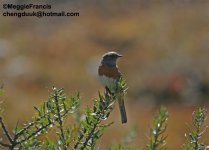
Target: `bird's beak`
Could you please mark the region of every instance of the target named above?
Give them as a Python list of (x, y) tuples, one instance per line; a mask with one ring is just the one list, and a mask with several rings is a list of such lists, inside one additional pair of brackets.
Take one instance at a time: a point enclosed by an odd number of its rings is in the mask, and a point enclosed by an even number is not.
[(122, 57), (124, 56), (119, 54), (118, 57)]

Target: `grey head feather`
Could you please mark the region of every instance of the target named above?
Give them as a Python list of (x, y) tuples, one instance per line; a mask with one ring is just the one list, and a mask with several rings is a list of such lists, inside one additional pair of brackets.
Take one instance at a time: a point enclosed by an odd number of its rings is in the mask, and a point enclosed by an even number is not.
[(108, 52), (103, 55), (101, 63), (109, 66), (110, 67), (116, 67), (116, 62), (119, 57), (122, 57), (122, 55), (121, 55), (116, 52)]

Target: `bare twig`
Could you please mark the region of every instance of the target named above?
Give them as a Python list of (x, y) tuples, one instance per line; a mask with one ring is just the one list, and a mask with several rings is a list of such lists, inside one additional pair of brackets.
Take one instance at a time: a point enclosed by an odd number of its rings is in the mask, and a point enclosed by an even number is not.
[(3, 122), (2, 117), (0, 117), (0, 123), (5, 134), (10, 142), (11, 143), (13, 143), (13, 141), (9, 133), (9, 132)]

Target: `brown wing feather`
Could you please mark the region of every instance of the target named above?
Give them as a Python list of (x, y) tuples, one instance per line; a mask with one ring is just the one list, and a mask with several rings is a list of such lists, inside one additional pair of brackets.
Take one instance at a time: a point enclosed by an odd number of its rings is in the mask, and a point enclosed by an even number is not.
[(100, 65), (98, 71), (98, 72), (100, 76), (104, 75), (111, 78), (115, 79), (119, 78), (121, 74), (118, 69), (117, 67), (112, 68), (107, 66), (108, 65)]

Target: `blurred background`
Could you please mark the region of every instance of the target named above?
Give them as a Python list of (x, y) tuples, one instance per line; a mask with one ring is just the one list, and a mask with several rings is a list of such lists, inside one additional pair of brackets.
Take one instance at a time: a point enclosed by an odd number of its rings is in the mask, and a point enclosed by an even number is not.
[[(52, 4), (52, 10), (62, 11), (79, 12), (80, 17), (47, 17), (43, 18), (27, 17), (23, 18), (11, 17), (0, 17), (0, 84), (4, 86), (5, 96), (0, 98), (3, 102), (5, 120), (10, 128), (14, 127), (17, 121), (23, 122), (30, 119), (34, 112), (33, 106), (41, 104), (47, 97), (52, 86), (64, 87), (66, 93), (71, 94), (79, 90), (83, 98), (82, 107), (91, 106), (93, 98), (97, 96), (98, 90), (104, 90), (99, 81), (97, 75), (97, 69), (102, 55), (108, 51), (116, 51), (124, 55), (118, 62), (121, 71), (126, 79), (129, 89), (126, 98), (126, 103), (128, 118), (128, 124), (124, 125), (120, 124), (119, 109), (116, 107), (108, 121), (116, 122), (109, 128), (106, 131), (100, 142), (100, 148), (105, 149), (111, 144), (123, 142), (123, 139), (133, 127), (137, 129), (136, 136), (131, 144), (132, 149), (140, 148), (144, 148), (146, 143), (150, 125), (155, 113), (161, 105), (166, 106), (169, 112), (167, 145), (167, 149), (181, 149), (185, 139), (184, 135), (187, 130), (187, 125), (191, 120), (191, 115), (194, 109), (198, 106), (205, 106), (208, 110), (209, 106), (209, 14), (209, 1), (199, 0), (174, 0), (176, 1), (157, 0), (153, 1), (149, 0), (113, 1), (109, 0), (105, 1), (98, 1), (94, 0), (87, 2), (77, 1), (73, 0), (69, 1), (65, 0), (55, 1), (46, 0), (38, 3), (31, 1), (26, 3), (43, 4)], [(27, 2), (20, 0), (14, 0), (9, 3), (18, 4), (24, 4)], [(206, 143), (209, 144), (209, 130), (205, 138)], [(9, 1), (3, 0), (2, 4)], [(5, 11), (1, 7), (1, 12)]]

